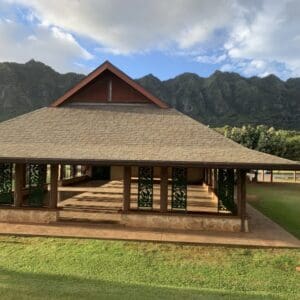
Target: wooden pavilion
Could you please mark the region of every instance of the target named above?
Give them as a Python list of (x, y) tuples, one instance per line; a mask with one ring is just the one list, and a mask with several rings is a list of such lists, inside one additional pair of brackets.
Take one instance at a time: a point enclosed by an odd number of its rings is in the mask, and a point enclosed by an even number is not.
[[(248, 149), (226, 138), (204, 125), (177, 111), (150, 93), (109, 62), (105, 62), (48, 107), (40, 109), (1, 123), (0, 128), (0, 222), (57, 222), (65, 208), (59, 196), (61, 186), (80, 184), (84, 180), (99, 180), (107, 182), (117, 181), (122, 192), (117, 195), (121, 205), (114, 213), (122, 225), (126, 226), (199, 230), (247, 231), (247, 219), (245, 198), (246, 192), (246, 171), (252, 169), (300, 170), (300, 164), (296, 162)], [(213, 211), (205, 210), (202, 204), (203, 196), (214, 207)], [(107, 191), (105, 201), (111, 196)]]

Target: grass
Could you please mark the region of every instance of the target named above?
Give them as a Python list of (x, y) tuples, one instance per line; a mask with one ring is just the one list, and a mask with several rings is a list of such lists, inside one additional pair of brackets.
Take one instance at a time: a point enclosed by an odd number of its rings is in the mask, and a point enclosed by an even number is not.
[(291, 233), (295, 236), (300, 239), (300, 184), (277, 183), (272, 184), (268, 183), (261, 183), (257, 184), (249, 184), (247, 187), (247, 192), (249, 196), (249, 203), (257, 209)]
[(6, 237), (2, 236), (0, 240), (0, 299), (138, 299), (297, 299), (300, 292), (300, 272), (296, 272), (295, 267), (300, 264), (300, 251), (290, 249), (253, 249), (214, 247), (152, 243), (53, 238)]

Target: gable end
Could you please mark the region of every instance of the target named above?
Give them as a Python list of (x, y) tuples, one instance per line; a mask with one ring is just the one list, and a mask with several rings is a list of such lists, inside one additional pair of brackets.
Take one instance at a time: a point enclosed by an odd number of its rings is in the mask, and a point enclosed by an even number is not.
[(117, 103), (127, 103), (154, 104), (161, 108), (168, 108), (168, 105), (150, 93), (124, 73), (108, 62), (105, 62), (62, 96), (53, 103), (52, 107), (71, 104), (72, 103)]

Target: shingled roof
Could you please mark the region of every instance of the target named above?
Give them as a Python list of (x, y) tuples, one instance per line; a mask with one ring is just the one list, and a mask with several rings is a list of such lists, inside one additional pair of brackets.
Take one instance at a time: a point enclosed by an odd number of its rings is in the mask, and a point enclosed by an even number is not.
[(226, 138), (212, 129), (171, 108), (161, 109), (154, 105), (149, 104), (137, 105), (130, 104), (124, 105), (108, 105), (65, 107), (55, 107), (43, 108), (7, 121), (0, 123), (0, 161), (46, 162), (81, 163), (93, 163), (117, 165), (124, 164), (139, 165), (143, 164), (160, 165), (176, 165), (249, 168), (300, 169), (300, 164), (289, 160), (251, 150), (244, 147)]

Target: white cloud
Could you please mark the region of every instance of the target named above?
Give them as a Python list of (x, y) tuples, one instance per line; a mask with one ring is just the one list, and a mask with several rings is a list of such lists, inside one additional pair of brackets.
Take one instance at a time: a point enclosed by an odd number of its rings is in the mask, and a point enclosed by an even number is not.
[[(294, 0), (283, 0), (277, 1), (265, 0), (260, 10), (257, 10), (254, 15), (250, 15), (250, 11), (245, 11), (242, 17), (232, 31), (229, 39), (225, 45), (228, 54), (232, 59), (239, 60), (247, 59), (253, 61), (246, 72), (251, 73), (251, 71), (265, 69), (269, 66), (271, 72), (276, 72), (275, 63), (284, 64), (290, 76), (300, 76), (300, 43), (298, 39), (300, 30), (300, 1)], [(260, 65), (255, 64), (260, 61)]]
[(134, 52), (142, 52), (153, 49), (164, 49), (174, 43), (180, 48), (190, 48), (210, 38), (217, 29), (224, 28), (230, 21), (233, 15), (231, 0), (207, 0), (203, 1), (193, 0), (170, 0), (166, 1), (156, 0), (147, 1), (135, 0), (116, 0), (104, 1), (94, 0), (76, 1), (62, 0), (58, 1), (38, 0), (6, 0), (11, 3), (16, 3), (31, 7), (34, 15), (46, 24), (50, 24), (92, 39), (100, 43), (104, 49), (111, 49), (112, 52), (126, 54)]
[[(264, 75), (272, 72), (283, 77), (292, 76), (300, 76), (300, 0), (253, 0), (249, 1), (239, 0), (156, 0), (147, 1), (135, 0), (92, 0), (78, 1), (62, 0), (58, 1), (40, 0), (1, 0), (6, 4), (22, 6), (27, 8), (26, 18), (28, 22), (41, 24), (31, 30), (22, 28), (21, 24), (14, 25), (14, 21), (10, 16), (6, 17), (13, 22), (3, 21), (0, 26), (8, 28), (12, 38), (3, 28), (0, 38), (0, 42), (11, 39), (4, 50), (0, 50), (0, 57), (15, 57), (19, 58), (26, 55), (14, 49), (13, 43), (18, 44), (21, 39), (25, 50), (37, 58), (49, 63), (60, 70), (70, 67), (71, 61), (74, 68), (83, 64), (75, 58), (85, 60), (91, 59), (92, 55), (79, 42), (79, 36), (89, 39), (94, 43), (92, 51), (120, 55), (125, 55), (137, 53), (146, 53), (152, 50), (158, 50), (168, 54), (187, 56), (200, 63), (215, 64), (223, 64), (222, 70), (236, 70), (247, 76), (258, 75)], [(10, 31), (16, 27), (14, 32)]]
[(37, 41), (37, 37), (34, 35), (32, 34), (28, 36), (27, 39), (31, 41)]
[(196, 61), (201, 63), (212, 64), (217, 64), (223, 62), (225, 59), (226, 61), (227, 55), (225, 54), (221, 54), (223, 55), (200, 55), (195, 58)]
[(72, 71), (86, 71), (86, 69), (81, 69), (73, 62), (79, 59), (88, 60), (94, 58), (88, 51), (81, 47), (71, 34), (63, 31), (63, 30), (56, 27), (37, 26), (33, 28), (29, 28), (20, 23), (4, 21), (0, 22), (0, 43), (1, 47), (0, 54), (0, 61), (13, 61), (23, 63), (33, 58), (44, 62), (50, 65), (59, 72)]

